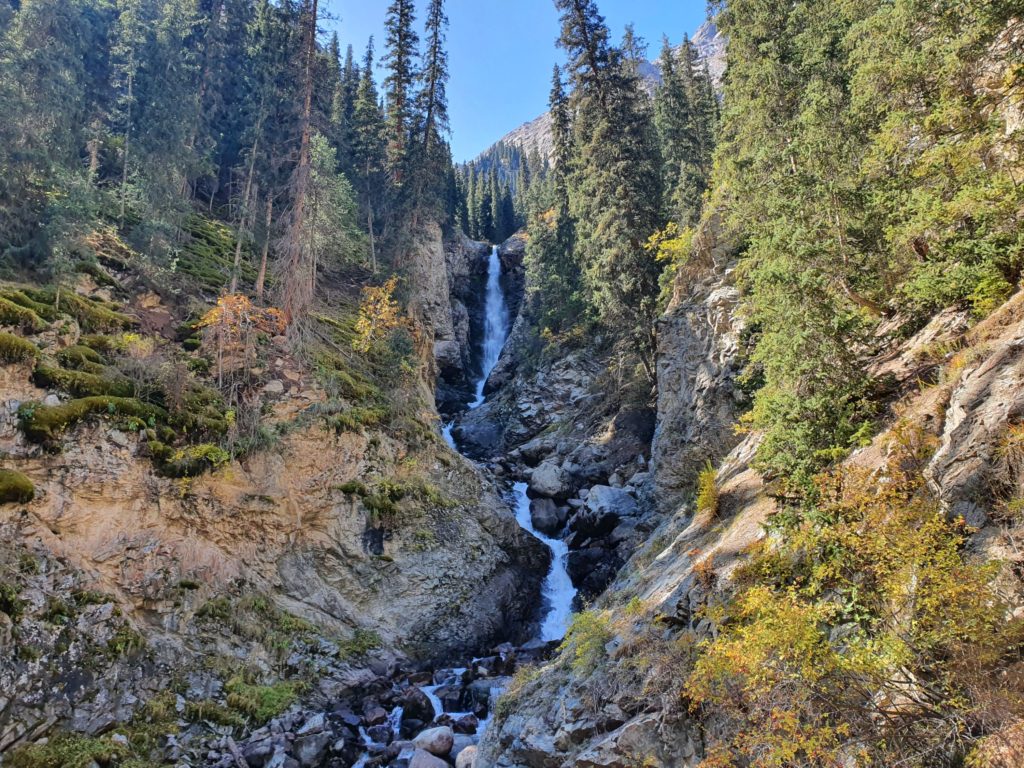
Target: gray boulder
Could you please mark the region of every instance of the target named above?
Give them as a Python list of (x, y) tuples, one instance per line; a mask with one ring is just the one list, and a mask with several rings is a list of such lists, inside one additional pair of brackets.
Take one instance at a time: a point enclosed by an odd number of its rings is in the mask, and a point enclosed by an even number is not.
[(477, 755), (478, 750), (476, 746), (469, 746), (459, 753), (458, 757), (456, 759), (455, 768), (475, 768)]
[(540, 532), (552, 536), (560, 532), (564, 526), (567, 518), (567, 513), (565, 509), (560, 507), (550, 498), (539, 498), (531, 501), (531, 517), (533, 525)]
[(630, 517), (636, 515), (639, 511), (636, 499), (626, 489), (599, 485), (591, 487), (586, 500), (585, 508), (594, 517), (599, 519), (611, 514), (620, 517)]
[(547, 460), (540, 464), (531, 474), (529, 485), (530, 490), (537, 495), (564, 500), (572, 494), (567, 486), (566, 476), (559, 464), (551, 460)]
[(424, 750), (430, 754), (442, 757), (447, 755), (451, 752), (454, 742), (454, 735), (451, 728), (447, 726), (442, 726), (424, 731), (414, 738), (413, 745), (418, 750)]
[(443, 760), (422, 749), (417, 749), (414, 753), (409, 763), (409, 768), (450, 768), (449, 764)]

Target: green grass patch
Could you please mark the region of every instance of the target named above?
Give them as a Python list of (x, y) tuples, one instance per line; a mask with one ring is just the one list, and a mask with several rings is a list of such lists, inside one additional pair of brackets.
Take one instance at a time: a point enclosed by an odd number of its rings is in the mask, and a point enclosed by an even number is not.
[(236, 676), (227, 682), (225, 688), (228, 694), (227, 701), (229, 708), (244, 714), (257, 723), (263, 723), (282, 713), (298, 699), (308, 688), (308, 684), (303, 681), (282, 681), (268, 685), (250, 684), (241, 676)]
[(95, 764), (102, 766), (113, 764), (129, 756), (129, 749), (125, 746), (114, 743), (109, 737), (89, 737), (77, 734), (57, 734), (44, 744), (34, 744), (16, 748), (5, 759), (6, 768), (89, 768)]

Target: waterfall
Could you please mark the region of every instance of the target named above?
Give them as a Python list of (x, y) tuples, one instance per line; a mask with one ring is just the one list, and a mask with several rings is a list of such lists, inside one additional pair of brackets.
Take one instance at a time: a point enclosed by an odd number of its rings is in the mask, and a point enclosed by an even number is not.
[(476, 386), (475, 399), (468, 405), (471, 410), (481, 406), (485, 399), (484, 390), (488, 377), (498, 362), (509, 331), (509, 314), (501, 284), (501, 265), (497, 246), (493, 246), (489, 257), (484, 311), (485, 317), (481, 362), (481, 376)]
[[(552, 551), (552, 564), (541, 589), (545, 611), (543, 615), (539, 636), (541, 641), (557, 641), (564, 637), (572, 615), (572, 604), (577, 593), (567, 572), (568, 546), (564, 541), (547, 537), (536, 530), (532, 523), (527, 485), (521, 482), (513, 485), (512, 489), (517, 523)], [(509, 312), (501, 284), (501, 265), (497, 246), (493, 246), (489, 257), (484, 312), (485, 318), (481, 360), (481, 374), (475, 388), (475, 399), (468, 405), (471, 410), (479, 407), (485, 400), (484, 389), (488, 378), (499, 360), (510, 329)], [(453, 422), (445, 425), (442, 430), (443, 437), (453, 449), (459, 450), (452, 435)], [(425, 689), (429, 697), (434, 693)]]

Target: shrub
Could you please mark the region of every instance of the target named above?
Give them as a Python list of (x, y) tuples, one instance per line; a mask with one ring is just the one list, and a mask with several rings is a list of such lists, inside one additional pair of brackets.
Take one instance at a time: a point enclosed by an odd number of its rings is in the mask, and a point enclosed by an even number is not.
[(7, 582), (0, 582), (0, 612), (7, 614), (13, 622), (17, 622), (23, 614), (24, 602), (20, 599), (17, 587)]
[(176, 451), (154, 440), (150, 445), (151, 452), (161, 463), (160, 469), (161, 473), (169, 477), (183, 478), (188, 477), (196, 477), (210, 470), (216, 469), (230, 461), (231, 455), (222, 448), (211, 443), (203, 443), (183, 448)]
[(12, 470), (0, 469), (0, 503), (26, 503), (32, 500), (35, 494), (35, 487), (31, 480), (23, 474)]
[(570, 626), (559, 651), (571, 653), (573, 671), (579, 677), (585, 677), (592, 673), (606, 656), (606, 645), (614, 638), (611, 623), (607, 613), (591, 610), (587, 610), (574, 615)]
[(23, 338), (13, 334), (0, 332), (0, 360), (7, 363), (12, 364), (34, 361), (40, 355), (37, 347)]
[(717, 471), (709, 460), (698, 476), (697, 483), (696, 514), (706, 514), (711, 518), (717, 517), (718, 513), (719, 497), (717, 485)]
[(955, 751), (988, 728), (997, 728), (1024, 715), (1024, 698), (998, 672), (1020, 659), (1024, 643), (1024, 620), (1007, 618), (1007, 610), (994, 585), (995, 568), (967, 561), (963, 549), (967, 534), (961, 520), (948, 521), (922, 476), (931, 445), (923, 436), (901, 427), (894, 430), (884, 472), (848, 467), (818, 478), (814, 503), (795, 516), (772, 554), (761, 552), (739, 580), (736, 598), (714, 617), (721, 633), (706, 644), (685, 688), (695, 708), (705, 706), (714, 711), (720, 736), (714, 748), (724, 764), (833, 765), (850, 749), (870, 765), (925, 765), (920, 756)]

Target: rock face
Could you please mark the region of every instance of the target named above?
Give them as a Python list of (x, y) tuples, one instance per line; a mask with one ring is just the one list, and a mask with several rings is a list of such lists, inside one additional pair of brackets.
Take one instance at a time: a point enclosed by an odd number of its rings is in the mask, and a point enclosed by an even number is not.
[(658, 325), (658, 415), (651, 455), (658, 506), (663, 511), (674, 509), (692, 487), (695, 476), (707, 461), (717, 462), (737, 441), (733, 427), (744, 397), (734, 384), (741, 367), (739, 340), (743, 325), (736, 315), (738, 292), (730, 283), (729, 262), (733, 246), (719, 241), (717, 220), (700, 229), (694, 251), (703, 254), (705, 277), (695, 280), (680, 278), (669, 306)]

